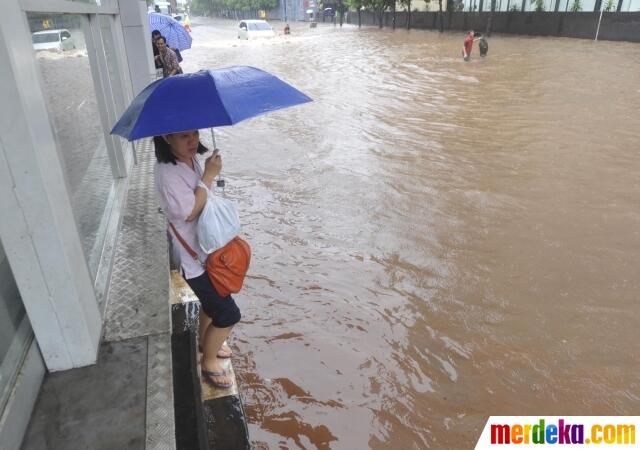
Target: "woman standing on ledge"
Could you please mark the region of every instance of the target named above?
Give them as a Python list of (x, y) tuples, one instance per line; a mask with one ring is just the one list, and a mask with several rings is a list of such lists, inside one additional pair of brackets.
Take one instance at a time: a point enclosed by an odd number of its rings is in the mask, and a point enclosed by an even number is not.
[[(225, 389), (232, 386), (232, 381), (220, 364), (219, 358), (230, 358), (232, 349), (223, 344), (234, 326), (241, 318), (239, 309), (231, 296), (220, 297), (212, 285), (203, 264), (208, 256), (201, 250), (196, 234), (197, 220), (207, 201), (207, 189), (211, 187), (222, 166), (221, 158), (216, 149), (206, 161), (202, 169), (196, 154), (203, 154), (208, 150), (199, 142), (199, 131), (194, 130), (154, 137), (155, 151), (157, 162), (155, 166), (155, 183), (158, 200), (170, 224), (172, 254), (179, 259), (181, 273), (201, 303), (199, 339), (203, 354), (201, 366), (203, 376), (216, 387)], [(186, 246), (190, 247), (197, 255), (198, 259), (193, 258)]]

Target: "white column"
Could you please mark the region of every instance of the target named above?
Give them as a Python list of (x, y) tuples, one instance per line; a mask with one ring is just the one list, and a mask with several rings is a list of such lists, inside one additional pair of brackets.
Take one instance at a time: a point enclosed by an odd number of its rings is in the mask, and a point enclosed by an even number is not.
[[(89, 21), (83, 21), (83, 27), (94, 87), (98, 104), (98, 108), (111, 167), (114, 178), (122, 178), (127, 176), (127, 169), (122, 150), (120, 138), (110, 135), (109, 132), (119, 116), (115, 103), (114, 95), (122, 94), (122, 92), (114, 92), (107, 65), (111, 62), (106, 60), (105, 52), (99, 19), (98, 15), (89, 15)], [(110, 49), (111, 53), (118, 49)]]
[(123, 31), (125, 48), (134, 94), (135, 96), (155, 78), (155, 67), (151, 45), (151, 37), (148, 22), (146, 2), (142, 1), (119, 0), (120, 14), (120, 19)]
[(72, 210), (57, 148), (40, 83), (27, 18), (16, 1), (4, 2), (0, 21), (0, 111), (0, 236), (29, 318), (48, 369), (54, 371), (95, 363), (101, 334), (102, 321)]

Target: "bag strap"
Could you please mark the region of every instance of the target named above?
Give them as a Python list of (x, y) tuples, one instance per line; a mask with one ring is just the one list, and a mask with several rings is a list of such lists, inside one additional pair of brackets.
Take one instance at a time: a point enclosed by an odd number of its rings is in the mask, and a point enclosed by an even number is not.
[(202, 264), (198, 257), (197, 253), (193, 251), (193, 250), (186, 242), (178, 232), (174, 226), (170, 221), (169, 224), (174, 234), (179, 241), (192, 258), (199, 263)]

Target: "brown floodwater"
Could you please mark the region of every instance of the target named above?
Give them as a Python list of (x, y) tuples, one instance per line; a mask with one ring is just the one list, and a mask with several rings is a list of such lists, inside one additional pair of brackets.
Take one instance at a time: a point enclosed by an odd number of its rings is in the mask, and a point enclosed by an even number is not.
[(228, 195), (239, 202), (243, 227), (254, 252), (250, 276), (238, 300), (244, 315), (230, 342), (254, 449), (382, 449), (473, 448), (488, 415), (553, 415), (632, 414), (640, 413), (640, 166), (638, 114), (640, 110), (640, 48), (637, 44), (493, 35), (488, 56), (465, 63), (459, 57), (463, 34), (347, 27), (293, 25), (291, 36), (256, 42), (237, 41), (233, 22), (195, 19), (193, 49), (184, 52), (186, 71), (246, 63), (277, 74), (314, 98), (315, 102), (217, 131), (218, 145), (222, 148)]

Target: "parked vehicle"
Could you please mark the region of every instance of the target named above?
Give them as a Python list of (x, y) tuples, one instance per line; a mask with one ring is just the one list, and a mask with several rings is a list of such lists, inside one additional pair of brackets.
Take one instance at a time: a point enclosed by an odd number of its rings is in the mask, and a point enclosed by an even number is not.
[(238, 23), (238, 39), (250, 39), (264, 37), (275, 37), (275, 32), (271, 26), (266, 21), (262, 20), (245, 20)]
[(33, 46), (36, 51), (47, 50), (61, 51), (75, 49), (76, 47), (73, 39), (70, 33), (67, 29), (57, 29), (55, 30), (46, 30), (33, 33), (32, 38)]

